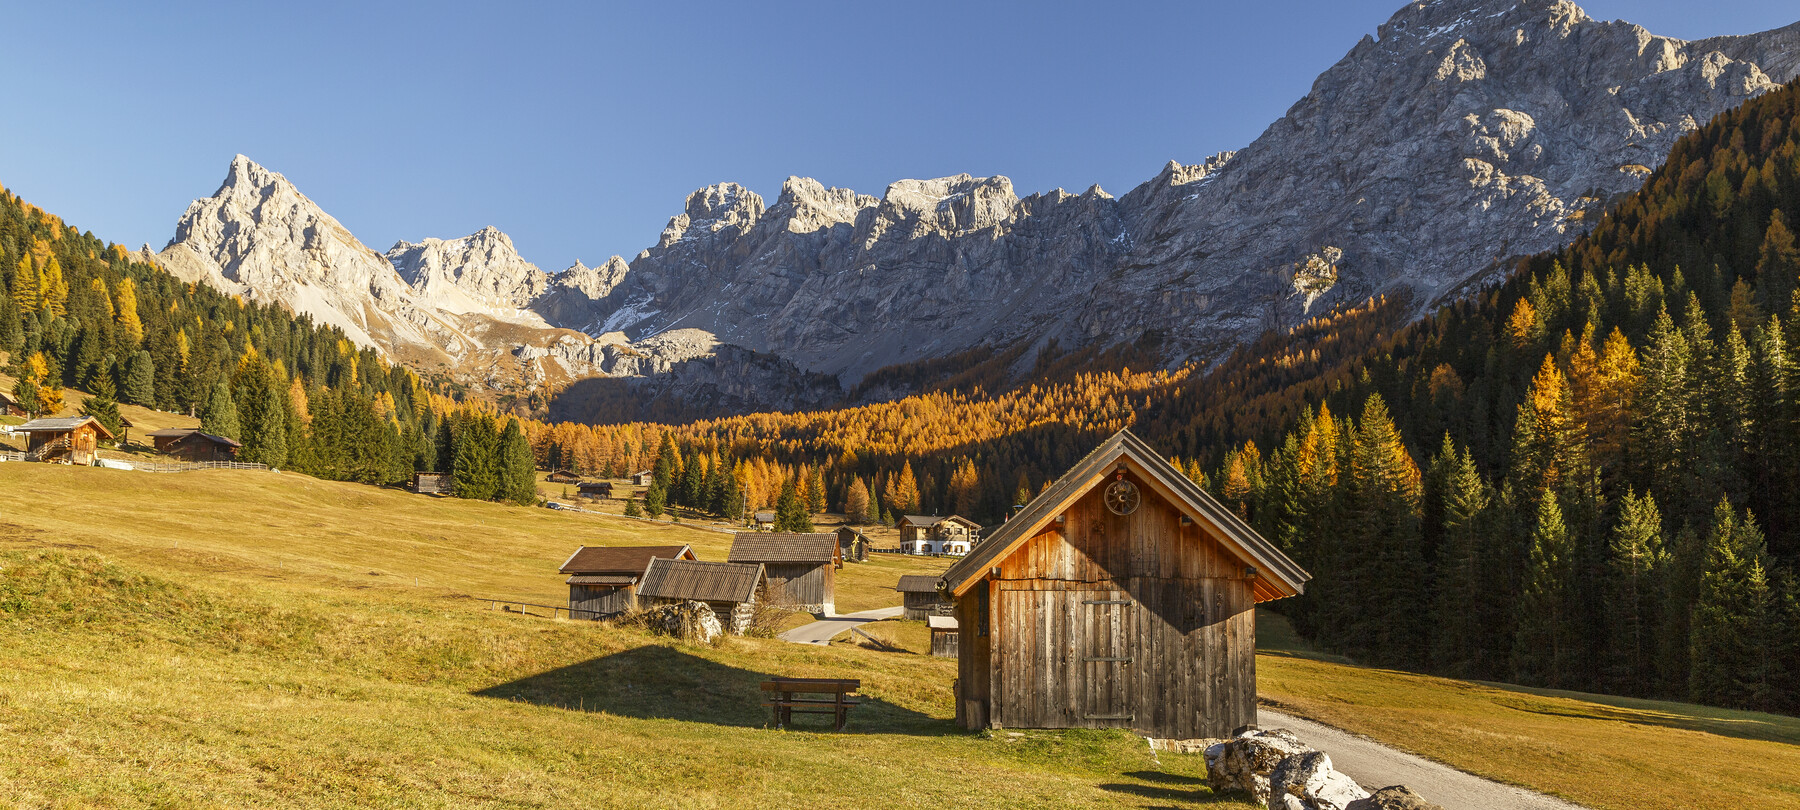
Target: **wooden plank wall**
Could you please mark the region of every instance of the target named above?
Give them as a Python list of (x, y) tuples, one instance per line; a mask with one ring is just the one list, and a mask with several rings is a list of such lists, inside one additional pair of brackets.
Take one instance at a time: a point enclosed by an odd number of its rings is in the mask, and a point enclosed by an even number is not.
[(826, 603), (832, 601), (828, 585), (831, 581), (832, 564), (828, 562), (791, 564), (785, 563), (765, 563), (769, 594), (779, 594), (777, 604), (794, 606), (812, 610), (821, 610)]
[[(1200, 525), (1181, 526), (1179, 513), (1140, 482), (1143, 505), (1129, 517), (1105, 510), (1101, 487), (1071, 506), (1063, 525), (1053, 524), (1000, 563), (989, 619), (993, 627), (986, 679), (977, 677), (974, 647), (961, 658), (965, 700), (987, 697), (990, 717), (1003, 728), (1128, 727), (1156, 737), (1183, 738), (1224, 736), (1255, 718), (1253, 579)], [(978, 618), (967, 596), (958, 603), (964, 643), (969, 643)]]
[[(635, 607), (635, 588), (631, 586), (620, 587), (602, 586), (570, 585), (570, 597), (569, 604), (573, 618), (591, 619), (625, 612)], [(591, 611), (591, 613), (578, 613), (574, 611)]]

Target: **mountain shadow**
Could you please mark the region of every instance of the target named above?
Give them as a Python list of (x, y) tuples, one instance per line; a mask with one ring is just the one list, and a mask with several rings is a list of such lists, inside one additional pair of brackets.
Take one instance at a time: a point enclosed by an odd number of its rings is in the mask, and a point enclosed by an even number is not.
[[(671, 646), (648, 645), (536, 674), (473, 692), (476, 696), (518, 701), (576, 711), (596, 712), (643, 719), (667, 719), (744, 728), (773, 727), (773, 717), (759, 685), (775, 676), (718, 663)], [(934, 718), (878, 699), (866, 697), (850, 713), (846, 731), (942, 736), (961, 733), (950, 720)], [(829, 714), (795, 714), (793, 728), (800, 730), (829, 730), (833, 721)]]

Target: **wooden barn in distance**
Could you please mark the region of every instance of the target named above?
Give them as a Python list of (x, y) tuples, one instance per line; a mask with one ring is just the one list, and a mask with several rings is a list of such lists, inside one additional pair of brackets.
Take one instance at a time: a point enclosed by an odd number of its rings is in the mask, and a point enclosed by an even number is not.
[(26, 459), (33, 461), (91, 466), (96, 462), (99, 441), (117, 438), (95, 419), (87, 416), (63, 418), (39, 418), (13, 428), (13, 432), (25, 434), (27, 438)]
[(226, 462), (235, 461), (242, 444), (232, 439), (205, 433), (193, 428), (168, 428), (147, 433), (156, 452), (194, 462)]
[(1223, 738), (1256, 719), (1255, 604), (1300, 594), (1309, 575), (1130, 432), (1120, 431), (1084, 458), (942, 577), (943, 589), (955, 598), (959, 632), (957, 719), (965, 728), (1127, 728), (1152, 738)]
[(590, 482), (584, 481), (577, 484), (578, 497), (592, 500), (603, 499), (609, 499), (613, 497), (614, 485), (610, 482)]
[(978, 542), (981, 526), (973, 521), (958, 515), (936, 516), (904, 515), (900, 522), (902, 552), (906, 554), (931, 555), (961, 555), (969, 553)]
[(452, 490), (452, 482), (450, 474), (434, 472), (414, 472), (409, 488), (414, 492), (421, 494), (450, 494)]
[(940, 594), (938, 588), (939, 578), (931, 575), (902, 575), (894, 589), (903, 595), (903, 611), (902, 618), (908, 620), (923, 621), (933, 615), (945, 616), (952, 615), (954, 603)]
[(584, 479), (579, 475), (565, 469), (560, 469), (550, 472), (546, 477), (546, 482), (553, 484), (580, 484)]
[(759, 565), (666, 559), (658, 557), (650, 561), (638, 586), (638, 600), (641, 607), (699, 601), (711, 607), (726, 632), (740, 636), (752, 622), (764, 582), (764, 569)]
[(664, 546), (581, 547), (560, 567), (560, 572), (568, 575), (570, 617), (575, 618), (600, 619), (637, 608), (637, 587), (652, 558), (696, 560), (690, 547), (686, 545)]
[(836, 535), (832, 533), (746, 533), (736, 534), (727, 561), (734, 563), (760, 564), (766, 572), (769, 598), (772, 605), (828, 615), (835, 614), (835, 569), (843, 567)]
[(839, 556), (844, 562), (867, 562), (869, 550), (872, 546), (872, 541), (860, 530), (847, 526), (843, 526), (836, 530), (839, 547)]

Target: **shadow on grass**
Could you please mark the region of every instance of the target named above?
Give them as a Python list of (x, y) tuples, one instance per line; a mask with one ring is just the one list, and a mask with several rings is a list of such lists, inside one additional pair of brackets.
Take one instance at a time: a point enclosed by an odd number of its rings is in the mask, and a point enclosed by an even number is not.
[[(1474, 682), (1517, 697), (1496, 697), (1496, 704), (1512, 710), (1543, 716), (1656, 726), (1737, 738), (1794, 745), (1800, 743), (1800, 719), (1767, 713), (1726, 709), (1690, 704), (1479, 681)], [(1567, 699), (1584, 705), (1566, 705), (1529, 701), (1531, 697)]]
[[(759, 686), (774, 675), (725, 665), (670, 646), (647, 645), (475, 691), (474, 695), (566, 709), (644, 719), (669, 719), (734, 727), (757, 728), (773, 726), (772, 710), (762, 705), (764, 693)], [(881, 700), (866, 697), (850, 711), (846, 731), (941, 736), (963, 733), (952, 722), (931, 717)], [(834, 720), (830, 714), (795, 714), (792, 728), (801, 731), (829, 731)]]
[[(1175, 805), (1148, 805), (1149, 810), (1197, 805), (1243, 805), (1229, 797), (1217, 796), (1204, 786), (1202, 779), (1202, 783), (1189, 786), (1173, 786), (1126, 783), (1102, 783), (1097, 787), (1108, 792), (1163, 802), (1173, 802)], [(1135, 774), (1124, 774), (1131, 777)]]

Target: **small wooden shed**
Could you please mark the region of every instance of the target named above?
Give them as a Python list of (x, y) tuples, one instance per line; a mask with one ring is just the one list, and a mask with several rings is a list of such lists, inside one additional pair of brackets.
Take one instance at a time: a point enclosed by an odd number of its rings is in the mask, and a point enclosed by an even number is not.
[(628, 478), (634, 486), (651, 486), (654, 482), (654, 471), (646, 470), (631, 474)]
[(563, 469), (559, 469), (549, 473), (546, 477), (546, 482), (554, 484), (569, 484), (573, 483), (578, 484), (584, 480), (583, 477), (571, 471)]
[(942, 577), (942, 588), (955, 599), (960, 632), (957, 719), (965, 728), (1126, 728), (1156, 738), (1218, 738), (1256, 720), (1255, 604), (1299, 594), (1311, 576), (1127, 430), (1101, 444)]
[(945, 555), (963, 555), (968, 553), (976, 546), (981, 526), (973, 521), (958, 515), (936, 516), (904, 515), (900, 523), (902, 552), (908, 554)]
[(450, 475), (436, 472), (414, 472), (410, 487), (413, 492), (421, 494), (450, 494), (452, 484)]
[(932, 657), (958, 657), (960, 629), (957, 620), (954, 616), (931, 615), (926, 619), (930, 636)]
[(766, 572), (769, 598), (772, 605), (831, 615), (835, 612), (834, 586), (836, 569), (842, 566), (835, 533), (762, 533), (737, 533), (727, 559), (733, 563), (761, 564)]
[(577, 484), (578, 497), (590, 499), (610, 499), (613, 495), (614, 485), (610, 482), (590, 482), (584, 481)]
[(952, 615), (954, 607), (953, 601), (941, 595), (938, 589), (939, 577), (930, 575), (902, 575), (895, 589), (903, 598), (903, 619), (922, 621), (933, 615)]
[(146, 435), (151, 438), (153, 447), (156, 452), (195, 462), (226, 462), (235, 461), (242, 444), (232, 439), (205, 433), (193, 428), (169, 428), (150, 432)]
[(753, 512), (753, 521), (756, 529), (760, 531), (767, 531), (772, 530), (776, 521), (776, 512), (769, 510)]
[(638, 600), (641, 607), (695, 601), (703, 602), (712, 608), (726, 632), (739, 636), (750, 626), (766, 576), (761, 565), (655, 558), (650, 561), (638, 586)]
[(692, 559), (696, 557), (688, 545), (668, 546), (581, 547), (561, 566), (560, 572), (568, 575), (570, 616), (574, 618), (600, 619), (637, 608), (637, 587), (652, 559)]
[(81, 465), (93, 465), (97, 457), (98, 442), (116, 437), (93, 417), (77, 417), (36, 419), (14, 428), (13, 432), (27, 435), (26, 455), (28, 460)]
[(20, 417), (25, 417), (29, 415), (27, 409), (9, 392), (0, 390), (0, 415), (8, 415)]
[(847, 526), (843, 526), (836, 530), (839, 547), (839, 555), (842, 560), (850, 562), (866, 562), (872, 542), (864, 533), (857, 529)]

